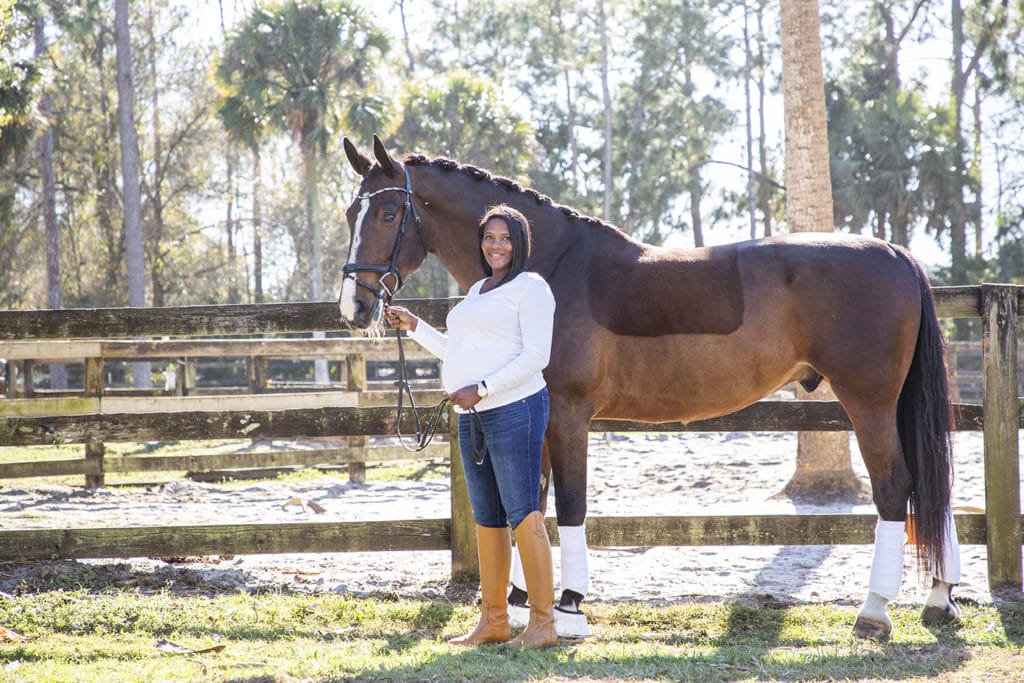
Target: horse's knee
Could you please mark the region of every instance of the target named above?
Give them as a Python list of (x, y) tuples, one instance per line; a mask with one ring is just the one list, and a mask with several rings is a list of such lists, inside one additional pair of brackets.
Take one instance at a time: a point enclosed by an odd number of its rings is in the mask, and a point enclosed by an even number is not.
[(587, 508), (585, 496), (581, 496), (570, 492), (561, 492), (556, 488), (555, 492), (556, 514), (559, 526), (580, 526), (584, 524), (586, 518)]
[(906, 518), (907, 504), (911, 489), (911, 482), (909, 472), (904, 468), (900, 468), (891, 474), (889, 478), (879, 481), (872, 481), (872, 498), (879, 516), (885, 521), (902, 521)]

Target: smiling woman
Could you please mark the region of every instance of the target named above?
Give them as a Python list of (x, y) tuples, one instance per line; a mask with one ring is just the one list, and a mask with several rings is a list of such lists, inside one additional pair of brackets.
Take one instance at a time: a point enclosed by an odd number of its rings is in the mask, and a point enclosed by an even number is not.
[[(529, 223), (521, 211), (500, 203), (487, 209), (477, 225), (477, 251), (485, 278), (473, 283), (464, 299), (448, 313), (447, 336), (399, 306), (386, 306), (385, 317), (396, 329), (410, 329), (412, 338), (443, 360), (442, 383), (459, 417), (459, 443), (469, 496), (477, 526), (482, 610), (479, 624), (473, 632), (450, 642), (467, 647), (511, 639), (509, 612), (505, 594), (513, 557), (508, 527), (514, 529), (521, 566), (516, 565), (529, 598), (529, 621), (524, 632), (511, 642), (515, 646), (540, 649), (557, 644), (553, 598), (552, 557), (540, 505), (542, 445), (549, 417), (549, 394), (542, 372), (550, 360), (555, 300), (544, 278), (526, 269), (531, 244)], [(361, 168), (366, 165), (356, 156), (354, 164)]]

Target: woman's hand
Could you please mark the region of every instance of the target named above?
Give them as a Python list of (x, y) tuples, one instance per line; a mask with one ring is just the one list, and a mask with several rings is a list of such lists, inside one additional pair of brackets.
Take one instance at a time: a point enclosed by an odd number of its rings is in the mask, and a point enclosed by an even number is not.
[(386, 305), (384, 311), (385, 317), (390, 325), (397, 330), (402, 330), (415, 331), (418, 325), (419, 319), (404, 307)]
[(464, 410), (469, 410), (478, 403), (481, 399), (477, 392), (477, 384), (472, 384), (461, 388), (449, 395), (449, 399), (452, 404)]

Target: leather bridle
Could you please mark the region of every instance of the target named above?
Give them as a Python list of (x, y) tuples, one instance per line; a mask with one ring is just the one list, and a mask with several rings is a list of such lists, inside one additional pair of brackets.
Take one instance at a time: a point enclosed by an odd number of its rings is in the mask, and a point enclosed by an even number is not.
[[(389, 304), (404, 284), (404, 280), (398, 268), (398, 262), (405, 237), (409, 230), (410, 216), (415, 220), (416, 229), (425, 253), (427, 249), (422, 232), (421, 222), (414, 205), (409, 173), (407, 168), (403, 168), (405, 179), (405, 187), (395, 186), (386, 187), (370, 192), (356, 195), (356, 199), (367, 200), (381, 193), (392, 191), (404, 192), (406, 196), (401, 223), (389, 264), (383, 265), (348, 262), (343, 267), (343, 279), (351, 278), (356, 284), (369, 290), (381, 304)], [(407, 450), (417, 452), (425, 449), (439, 430), (448, 404), (447, 397), (431, 409), (426, 420), (422, 420), (416, 405), (409, 379), (403, 344), (402, 331), (397, 330), (398, 358), (399, 379), (394, 383), (398, 391), (397, 402), (396, 429), (400, 444)], [(413, 415), (416, 434), (415, 445), (409, 446), (401, 430), (402, 416), (406, 397)], [(376, 286), (359, 277), (356, 273), (380, 273)], [(389, 286), (388, 277), (393, 278), (393, 286)]]
[[(395, 186), (386, 187), (370, 192), (356, 195), (356, 199), (367, 200), (382, 193), (392, 191), (404, 192), (406, 196), (401, 223), (389, 264), (368, 264), (348, 262), (343, 266), (343, 280), (351, 278), (356, 284), (370, 290), (380, 303), (389, 304), (395, 295), (404, 284), (404, 280), (398, 268), (398, 262), (405, 237), (409, 230), (410, 216), (414, 219), (421, 243), (426, 252), (426, 243), (423, 237), (421, 222), (414, 205), (409, 173), (407, 168), (403, 168), (405, 179), (405, 187)], [(357, 273), (380, 273), (376, 286), (359, 277)], [(393, 279), (393, 286), (389, 286), (389, 278)]]

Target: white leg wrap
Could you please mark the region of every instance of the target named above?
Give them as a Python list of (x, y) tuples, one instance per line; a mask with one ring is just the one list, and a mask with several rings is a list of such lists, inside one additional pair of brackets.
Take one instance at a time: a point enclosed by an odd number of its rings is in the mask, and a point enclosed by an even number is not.
[(578, 526), (558, 526), (561, 564), (561, 588), (574, 591), (585, 596), (589, 588), (589, 572), (585, 528), (585, 524)]
[(934, 577), (949, 584), (960, 584), (961, 576), (960, 554), (955, 521), (950, 507), (947, 511), (947, 528), (944, 547), (943, 560), (943, 568), (941, 572), (935, 572)]
[(521, 560), (520, 555), (518, 550), (518, 546), (513, 547), (513, 552), (511, 566), (511, 579), (512, 585), (526, 592), (526, 582)]
[(905, 523), (901, 521), (893, 522), (878, 519), (876, 524), (874, 553), (869, 582), (869, 590), (887, 600), (893, 600), (897, 595), (901, 586), (904, 554), (904, 546), (906, 542)]

